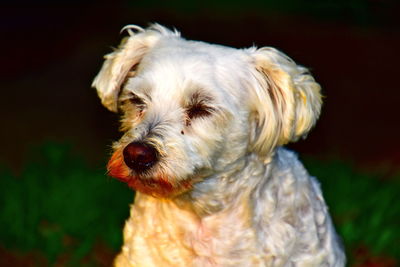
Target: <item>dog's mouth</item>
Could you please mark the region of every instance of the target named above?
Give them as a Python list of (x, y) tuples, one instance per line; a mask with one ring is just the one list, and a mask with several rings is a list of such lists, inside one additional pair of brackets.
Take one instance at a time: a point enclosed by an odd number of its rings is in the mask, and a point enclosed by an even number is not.
[(113, 153), (107, 165), (108, 175), (128, 184), (128, 186), (135, 190), (145, 194), (151, 195), (155, 197), (162, 198), (170, 198), (178, 195), (191, 189), (192, 188), (192, 184), (189, 180), (185, 180), (174, 183), (168, 180), (165, 176), (161, 176), (152, 178), (146, 178), (136, 174), (124, 163), (124, 159), (121, 151), (118, 150)]

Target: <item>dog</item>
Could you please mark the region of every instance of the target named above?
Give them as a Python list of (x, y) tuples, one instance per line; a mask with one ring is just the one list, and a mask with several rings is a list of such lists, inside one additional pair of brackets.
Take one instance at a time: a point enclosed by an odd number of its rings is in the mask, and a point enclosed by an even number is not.
[(130, 216), (124, 227), (124, 245), (114, 262), (115, 266), (336, 266), (345, 266), (345, 255), (325, 204), (318, 181), (309, 175), (295, 154), (281, 146), (305, 136), (314, 125), (320, 113), (321, 103), (320, 86), (305, 67), (300, 66), (283, 53), (271, 47), (239, 49), (183, 39), (177, 30), (171, 30), (158, 24), (154, 24), (145, 29), (131, 24), (124, 28), (128, 33), (118, 48), (106, 56), (102, 68), (91, 85), (96, 88), (103, 105), (111, 111), (120, 113), (122, 137), (113, 144), (113, 152), (107, 166), (109, 175), (127, 183), (136, 193)]

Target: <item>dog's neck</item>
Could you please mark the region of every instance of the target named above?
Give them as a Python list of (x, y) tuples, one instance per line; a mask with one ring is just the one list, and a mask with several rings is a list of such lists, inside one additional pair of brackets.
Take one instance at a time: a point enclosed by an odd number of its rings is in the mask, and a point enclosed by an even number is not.
[(268, 172), (270, 172), (269, 164), (271, 157), (265, 160), (254, 154), (248, 154), (247, 156), (240, 159), (226, 169), (204, 179), (200, 182), (194, 185), (192, 190), (174, 199), (174, 202), (181, 208), (189, 209), (201, 218), (221, 211), (239, 205), (238, 201), (245, 199), (251, 199), (250, 195), (259, 184), (265, 182), (259, 177), (268, 177)]

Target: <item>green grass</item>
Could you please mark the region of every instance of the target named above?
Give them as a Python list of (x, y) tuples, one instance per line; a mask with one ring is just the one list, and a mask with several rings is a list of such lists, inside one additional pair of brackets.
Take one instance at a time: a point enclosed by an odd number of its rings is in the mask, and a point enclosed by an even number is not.
[(339, 160), (335, 160), (326, 162), (308, 159), (305, 164), (311, 174), (317, 177), (321, 183), (324, 195), (334, 219), (337, 229), (343, 240), (351, 261), (355, 250), (365, 246), (372, 255), (383, 255), (393, 258), (400, 263), (400, 193), (400, 177), (385, 177), (383, 172), (366, 173), (358, 171), (349, 164)]
[(124, 220), (129, 216), (129, 204), (133, 199), (133, 192), (122, 184), (106, 176), (104, 167), (96, 169), (89, 167), (84, 160), (73, 154), (67, 145), (48, 144), (41, 147), (31, 154), (31, 159), (18, 176), (13, 175), (3, 167), (0, 173), (0, 186), (1, 190), (0, 199), (0, 243), (7, 249), (23, 251), (40, 251), (53, 264), (61, 254), (68, 254), (69, 260), (73, 263), (81, 259), (89, 253), (96, 242), (103, 242), (111, 249), (117, 250), (120, 246), (122, 237), (121, 231)]
[[(78, 155), (71, 152), (71, 146), (52, 143), (41, 146), (30, 154), (29, 161), (18, 175), (14, 174), (5, 166), (0, 168), (0, 246), (10, 251), (29, 252), (33, 251), (40, 252), (51, 265), (58, 261), (62, 255), (68, 255), (68, 266), (74, 266), (93, 251), (96, 244), (101, 243), (111, 250), (117, 251), (121, 245), (123, 224), (129, 213), (129, 205), (133, 199), (133, 193), (125, 185), (105, 176), (105, 163), (100, 163), (98, 168), (89, 165)], [(306, 159), (305, 164), (310, 173), (319, 179), (338, 231), (343, 238), (350, 259), (357, 248), (366, 246), (372, 255), (384, 255), (400, 262), (399, 246), (400, 242), (400, 208), (399, 179), (395, 177), (382, 181), (380, 173), (363, 173), (341, 161), (325, 161)]]

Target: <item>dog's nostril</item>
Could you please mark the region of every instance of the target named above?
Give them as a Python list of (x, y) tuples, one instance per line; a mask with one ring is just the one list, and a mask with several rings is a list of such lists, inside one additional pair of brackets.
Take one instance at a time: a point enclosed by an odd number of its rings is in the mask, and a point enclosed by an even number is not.
[(132, 142), (125, 147), (123, 151), (123, 155), (125, 163), (128, 167), (138, 172), (142, 172), (150, 168), (156, 163), (157, 159), (157, 151), (151, 146), (147, 144), (139, 142)]

